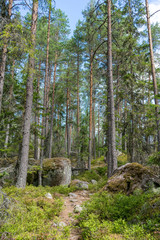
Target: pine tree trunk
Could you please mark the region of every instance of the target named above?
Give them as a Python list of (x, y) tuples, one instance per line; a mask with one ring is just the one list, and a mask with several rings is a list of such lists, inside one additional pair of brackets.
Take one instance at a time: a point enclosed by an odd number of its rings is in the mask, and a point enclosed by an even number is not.
[[(4, 84), (5, 70), (6, 65), (7, 53), (7, 45), (8, 39), (6, 39), (5, 38), (4, 43), (2, 50), (2, 54), (0, 68), (0, 115), (1, 113), (2, 105), (3, 89)], [(9, 16), (11, 19), (12, 10), (13, 0), (9, 0), (9, 4), (8, 11)]]
[[(50, 34), (50, 26), (51, 12), (51, 8), (49, 8), (48, 26), (47, 37), (47, 43), (46, 58), (45, 74), (45, 81), (44, 96), (44, 111), (45, 115), (47, 114), (47, 103), (48, 95), (49, 79), (49, 50)], [(45, 116), (44, 117), (44, 135), (46, 138), (47, 128), (47, 116)]]
[(41, 63), (41, 62), (40, 60), (39, 63), (39, 70), (37, 78), (37, 97), (35, 109), (35, 121), (36, 129), (34, 137), (34, 159), (39, 159), (39, 142), (38, 133), (39, 129), (37, 129), (39, 125), (39, 113), (38, 106), (39, 96), (40, 80)]
[(92, 119), (93, 118), (92, 124), (93, 126), (92, 125), (93, 137), (93, 158), (96, 159), (96, 145), (95, 130), (95, 97), (94, 95), (93, 102), (93, 115)]
[(77, 146), (78, 144), (77, 149), (77, 155), (78, 153), (77, 160), (77, 167), (80, 168), (81, 168), (80, 150), (80, 106), (79, 91), (79, 69), (80, 67), (79, 54), (77, 54)]
[(89, 124), (89, 149), (88, 164), (88, 170), (91, 170), (91, 166), (92, 154), (92, 100), (93, 84), (93, 49), (91, 49), (90, 60), (90, 109)]
[(68, 130), (70, 130), (70, 126), (69, 121), (70, 121), (69, 116), (69, 98), (70, 92), (69, 94), (68, 79), (68, 75), (67, 77), (67, 94), (66, 109), (66, 128), (67, 140), (66, 138), (67, 142), (67, 156), (69, 159), (70, 153), (70, 148), (69, 145), (70, 147), (69, 139), (70, 141), (69, 135), (70, 131)]
[(57, 55), (58, 57), (57, 52), (55, 56), (54, 72), (53, 85), (52, 100), (51, 115), (51, 122), (50, 129), (49, 144), (49, 158), (53, 157), (52, 156), (52, 150), (53, 134), (53, 120), (54, 110), (54, 106), (55, 90), (55, 83), (56, 77), (57, 61)]
[(157, 135), (158, 147), (158, 151), (160, 151), (160, 131), (159, 124), (160, 126), (159, 121), (159, 103), (157, 97), (156, 99), (156, 95), (158, 95), (158, 91), (156, 77), (155, 67), (154, 60), (153, 48), (152, 39), (151, 29), (150, 18), (149, 9), (148, 0), (145, 0), (146, 4), (146, 10), (147, 20), (148, 34), (150, 50), (150, 55), (151, 65), (152, 75), (154, 91), (155, 109), (156, 122), (157, 128)]
[(69, 134), (68, 138), (69, 142), (68, 141), (69, 147), (68, 146), (69, 150), (69, 155), (70, 157), (71, 149), (71, 145), (72, 143), (71, 142), (72, 128), (71, 122), (72, 118), (71, 103), (71, 96), (69, 91)]
[(47, 96), (48, 88), (49, 80), (48, 82), (49, 65), (49, 51), (50, 33), (50, 27), (51, 11), (51, 7), (50, 5), (49, 10), (48, 24), (47, 39), (47, 45), (46, 56), (45, 73), (45, 78), (44, 91), (43, 108), (42, 127), (43, 125), (42, 132), (41, 149), (40, 163), (39, 180), (39, 185), (42, 185), (42, 173), (43, 161), (44, 155), (45, 139), (46, 137), (47, 121), (46, 113), (47, 109)]
[[(7, 43), (4, 43), (2, 51), (2, 59), (0, 67), (0, 112), (1, 114), (2, 104), (3, 88), (4, 84), (5, 68), (6, 64), (7, 52)], [(7, 42), (6, 40), (5, 42)]]
[[(52, 73), (52, 69), (50, 65), (49, 67), (48, 78), (47, 90), (46, 99), (46, 130), (45, 135), (47, 138), (49, 131), (49, 98), (50, 86)], [(48, 141), (47, 144), (48, 146)]]
[[(15, 61), (14, 59), (13, 62), (11, 70), (11, 80), (12, 78), (11, 86), (9, 92), (9, 111), (11, 110), (11, 106), (13, 94), (13, 87), (14, 75)], [(6, 135), (4, 148), (7, 149), (9, 140), (9, 133), (10, 127), (10, 123), (7, 124)], [(5, 158), (7, 156), (6, 152), (5, 154)], [(10, 121), (10, 116), (9, 118), (9, 123)]]
[(27, 172), (28, 165), (29, 145), (30, 132), (31, 114), (32, 110), (33, 92), (33, 85), (34, 71), (34, 67), (35, 59), (33, 55), (34, 55), (35, 49), (35, 44), (36, 30), (38, 14), (38, 0), (33, 0), (32, 18), (31, 33), (32, 52), (30, 56), (29, 57), (29, 70), (28, 68), (29, 73), (27, 81), (27, 90), (25, 112), (23, 128), (23, 135), (22, 144), (21, 155), (20, 164), (17, 182), (16, 185), (19, 188), (25, 188), (26, 184)]
[(111, 0), (106, 1), (108, 2), (108, 89), (109, 87), (108, 98), (109, 98), (108, 103), (109, 120), (109, 140), (108, 138), (109, 145), (108, 152), (109, 150), (108, 157), (108, 168), (110, 169), (108, 172), (108, 177), (110, 177), (115, 169), (117, 168), (116, 148), (116, 141), (115, 122), (115, 114), (114, 101), (113, 82), (112, 63), (112, 39), (111, 20)]
[(98, 104), (98, 157), (100, 157), (100, 104)]

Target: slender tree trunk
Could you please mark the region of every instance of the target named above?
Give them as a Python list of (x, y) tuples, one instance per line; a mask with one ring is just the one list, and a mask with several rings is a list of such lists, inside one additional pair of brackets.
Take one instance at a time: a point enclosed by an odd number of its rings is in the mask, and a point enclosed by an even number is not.
[[(0, 66), (0, 115), (1, 113), (2, 105), (3, 89), (4, 84), (5, 70), (6, 65), (7, 53), (7, 45), (8, 39), (5, 38), (4, 40), (4, 44), (2, 50), (2, 56)], [(9, 0), (9, 4), (8, 11), (9, 16), (11, 19), (12, 10), (13, 0)]]
[(93, 87), (93, 49), (91, 49), (90, 62), (90, 110), (89, 125), (89, 149), (88, 164), (88, 170), (91, 170), (91, 166), (92, 154), (92, 103)]
[(38, 108), (39, 96), (40, 80), (41, 65), (41, 61), (39, 61), (39, 70), (37, 78), (37, 97), (35, 109), (35, 121), (36, 129), (34, 137), (34, 159), (39, 159), (39, 140), (38, 135), (39, 127), (38, 129), (39, 123), (39, 112)]
[(100, 104), (98, 104), (98, 157), (100, 157)]
[[(9, 136), (10, 124), (8, 122), (6, 132), (5, 143), (4, 148), (7, 149), (9, 140)], [(4, 155), (7, 156), (7, 154)]]
[[(10, 89), (9, 94), (9, 110), (11, 110), (11, 105), (13, 94), (13, 87), (14, 75), (15, 61), (16, 60), (13, 60), (13, 64), (11, 70), (11, 78), (12, 80)], [(9, 140), (9, 133), (10, 127), (10, 123), (7, 124), (6, 135), (4, 148), (7, 149)], [(5, 154), (5, 158), (7, 155), (8, 154)], [(9, 120), (10, 122), (10, 117)]]
[(46, 119), (47, 119), (46, 115), (47, 107), (47, 96), (49, 80), (48, 78), (49, 66), (49, 51), (50, 33), (50, 27), (51, 11), (51, 7), (50, 5), (49, 10), (48, 24), (47, 39), (47, 44), (46, 57), (45, 74), (44, 94), (43, 105), (43, 109), (42, 126), (43, 126), (42, 131), (41, 149), (40, 163), (39, 180), (39, 185), (42, 185), (42, 171), (43, 163), (44, 153), (45, 141), (46, 135), (47, 123)]
[(68, 136), (69, 142), (69, 157), (71, 152), (72, 138), (72, 123), (71, 125), (72, 117), (71, 102), (71, 96), (69, 93), (69, 138)]
[(38, 14), (38, 0), (34, 0), (33, 3), (32, 14), (32, 18), (31, 33), (32, 53), (29, 57), (29, 70), (28, 68), (29, 73), (27, 81), (27, 90), (26, 101), (25, 112), (23, 130), (22, 148), (21, 153), (20, 166), (16, 186), (20, 188), (25, 188), (26, 184), (27, 172), (28, 165), (29, 145), (30, 132), (31, 114), (32, 110), (33, 92), (33, 85), (34, 71), (34, 67), (35, 59), (33, 55), (34, 55), (35, 49), (35, 44), (36, 30)]
[(77, 158), (77, 167), (80, 168), (81, 168), (80, 150), (80, 106), (79, 91), (79, 71), (80, 65), (79, 54), (77, 54), (77, 145), (78, 143), (77, 150), (78, 155)]
[(93, 115), (92, 119), (93, 118), (92, 124), (92, 128), (93, 134), (92, 132), (93, 136), (93, 158), (96, 159), (96, 145), (95, 130), (95, 95), (94, 93), (93, 104)]
[[(48, 24), (47, 39), (47, 44), (46, 57), (46, 61), (45, 76), (45, 81), (44, 96), (44, 111), (45, 115), (47, 114), (47, 102), (48, 96), (49, 80), (49, 51), (50, 35), (50, 27), (51, 11), (51, 7), (49, 7), (49, 11)], [(44, 128), (45, 126), (44, 134), (46, 137), (47, 129), (47, 116), (45, 116), (44, 117)]]
[(158, 151), (160, 151), (160, 131), (159, 124), (160, 126), (159, 121), (159, 103), (157, 97), (156, 99), (156, 95), (158, 95), (158, 91), (156, 77), (155, 67), (154, 60), (153, 48), (152, 39), (151, 29), (150, 18), (149, 9), (148, 0), (145, 0), (146, 4), (146, 10), (147, 20), (148, 34), (150, 50), (150, 54), (151, 64), (152, 75), (154, 91), (155, 109), (156, 122), (157, 128), (157, 135), (158, 147)]
[(55, 58), (54, 71), (53, 86), (52, 99), (51, 114), (51, 122), (50, 129), (49, 144), (49, 158), (53, 157), (52, 156), (52, 150), (53, 134), (53, 120), (54, 110), (54, 106), (55, 90), (55, 83), (56, 77), (57, 61), (57, 56), (58, 56), (56, 52)]
[(70, 121), (69, 116), (69, 95), (70, 95), (69, 91), (68, 82), (68, 77), (67, 80), (67, 95), (66, 110), (66, 126), (67, 140), (67, 155), (69, 159), (70, 153), (70, 149), (69, 144), (70, 146), (69, 141), (69, 128), (70, 130), (69, 124), (70, 126), (69, 121)]
[(108, 94), (109, 102), (108, 100), (109, 106), (108, 104), (109, 115), (110, 119), (108, 120), (110, 121), (109, 128), (109, 139), (108, 139), (110, 147), (109, 148), (109, 152), (108, 157), (109, 161), (109, 165), (111, 164), (110, 172), (109, 170), (108, 173), (108, 177), (110, 177), (115, 169), (117, 168), (116, 148), (116, 143), (115, 120), (115, 114), (114, 101), (113, 82), (112, 63), (112, 39), (111, 20), (111, 0), (109, 0), (107, 1), (108, 5), (108, 46), (108, 84), (109, 90)]
[(47, 137), (48, 136), (49, 128), (49, 98), (50, 86), (52, 73), (52, 69), (50, 65), (49, 67), (48, 78), (47, 90), (46, 99), (46, 127), (45, 131), (46, 129), (45, 136)]
[[(2, 51), (2, 59), (0, 67), (0, 112), (1, 114), (2, 104), (3, 88), (4, 84), (5, 68), (6, 64), (7, 52), (7, 43), (4, 43)], [(5, 42), (7, 42), (6, 40)]]

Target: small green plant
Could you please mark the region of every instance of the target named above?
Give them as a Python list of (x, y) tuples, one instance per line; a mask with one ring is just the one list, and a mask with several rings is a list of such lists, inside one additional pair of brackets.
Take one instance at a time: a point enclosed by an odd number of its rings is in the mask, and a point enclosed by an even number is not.
[(153, 154), (149, 157), (148, 162), (148, 164), (152, 164), (151, 165), (153, 164), (158, 165), (160, 166), (160, 152), (157, 152)]
[(5, 176), (10, 175), (8, 173), (4, 171), (5, 172), (0, 173), (0, 178), (1, 178)]

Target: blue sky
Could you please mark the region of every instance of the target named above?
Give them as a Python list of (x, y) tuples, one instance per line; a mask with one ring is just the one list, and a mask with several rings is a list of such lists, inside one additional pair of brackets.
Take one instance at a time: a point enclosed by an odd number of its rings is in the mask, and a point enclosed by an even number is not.
[(70, 24), (71, 32), (72, 30), (72, 33), (75, 28), (76, 24), (78, 20), (83, 18), (81, 13), (87, 6), (87, 4), (91, 1), (89, 0), (56, 0), (56, 8), (59, 8), (68, 16)]
[[(84, 10), (87, 6), (87, 4), (91, 1), (89, 0), (56, 0), (56, 8), (60, 8), (68, 17), (69, 19), (71, 31), (71, 35), (75, 27), (78, 20), (83, 18), (82, 15), (82, 10)], [(148, 0), (149, 2), (150, 8), (150, 12), (151, 14), (159, 9), (160, 9), (160, 0)], [(151, 21), (152, 23), (157, 21), (160, 22), (160, 12), (157, 12), (151, 19)], [(144, 1), (145, 3), (145, 0)]]

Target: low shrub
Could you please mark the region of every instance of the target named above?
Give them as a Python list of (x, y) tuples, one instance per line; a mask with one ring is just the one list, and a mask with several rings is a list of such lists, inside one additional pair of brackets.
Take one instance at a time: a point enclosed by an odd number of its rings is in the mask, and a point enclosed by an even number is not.
[(153, 154), (148, 158), (148, 164), (154, 165), (152, 164), (159, 165), (160, 167), (160, 152), (157, 152)]
[(149, 193), (142, 193), (137, 191), (135, 194), (128, 196), (120, 193), (116, 194), (111, 194), (107, 192), (102, 192), (94, 194), (91, 200), (84, 204), (84, 208), (79, 217), (79, 223), (83, 233), (84, 239), (115, 239), (113, 238), (109, 238), (109, 235), (114, 234), (119, 234), (123, 237), (119, 239), (127, 239), (146, 240), (157, 239), (151, 234), (160, 231), (160, 213), (159, 202), (158, 200), (160, 196), (159, 194)]
[[(7, 188), (3, 190), (8, 196), (15, 200), (9, 211), (10, 216), (7, 222), (2, 225), (0, 231), (0, 235), (1, 239), (5, 239), (4, 236), (5, 233), (9, 234), (10, 238), (9, 239), (23, 240), (36, 239), (58, 239), (56, 240), (65, 239), (69, 234), (69, 230), (66, 226), (63, 231), (59, 231), (53, 226), (53, 222), (59, 214), (63, 206), (63, 202), (61, 198), (57, 196), (57, 197), (53, 199), (49, 199), (44, 195), (48, 192), (53, 194), (58, 188), (54, 189), (50, 188), (29, 186), (24, 189), (18, 189), (14, 187)], [(59, 192), (66, 192), (66, 187), (59, 187)]]

